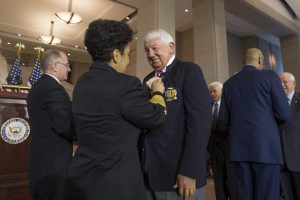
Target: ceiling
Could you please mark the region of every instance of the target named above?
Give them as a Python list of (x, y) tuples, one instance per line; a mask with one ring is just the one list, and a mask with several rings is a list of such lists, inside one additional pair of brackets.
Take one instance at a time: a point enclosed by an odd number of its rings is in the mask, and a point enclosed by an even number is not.
[[(119, 20), (125, 20), (126, 16), (135, 15), (128, 23), (129, 23), (136, 33), (138, 16), (135, 14), (140, 0), (73, 0), (72, 6), (72, 10), (81, 16), (84, 20), (80, 24), (74, 25), (67, 25), (59, 22), (54, 13), (68, 10), (68, 0), (0, 0), (0, 37), (2, 40), (1, 51), (10, 64), (16, 57), (16, 52), (15, 43), (20, 42), (25, 44), (24, 54), (22, 57), (25, 63), (28, 61), (36, 58), (36, 53), (33, 48), (40, 45), (45, 48), (49, 48), (47, 45), (41, 44), (37, 38), (41, 35), (50, 33), (50, 21), (54, 20), (54, 26), (53, 35), (62, 39), (62, 43), (56, 47), (64, 49), (69, 55), (71, 61), (92, 62), (84, 47), (83, 40), (85, 31), (91, 21), (100, 18)], [(260, 36), (274, 43), (279, 43), (278, 37), (296, 32), (298, 27), (300, 9), (299, 0), (224, 0), (225, 4), (227, 31), (228, 31), (240, 37), (246, 37), (255, 34)], [(176, 31), (184, 31), (192, 26), (192, 0), (176, 0), (176, 9), (175, 13), (176, 19)], [(292, 16), (287, 11), (279, 12), (278, 11), (283, 2), (292, 7), (293, 11), (296, 16)], [(268, 6), (273, 5), (272, 10)], [(184, 12), (186, 8), (190, 12)], [(267, 16), (262, 12), (267, 12)], [(16, 35), (21, 33), (21, 36)]]

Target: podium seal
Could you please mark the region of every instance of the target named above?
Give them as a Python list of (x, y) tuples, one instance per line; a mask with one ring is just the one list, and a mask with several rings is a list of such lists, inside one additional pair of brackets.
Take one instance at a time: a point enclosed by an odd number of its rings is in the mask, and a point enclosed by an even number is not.
[(11, 118), (6, 121), (5, 121), (1, 127), (1, 136), (4, 141), (10, 144), (17, 144), (21, 143), (27, 139), (30, 133), (30, 128), (29, 124), (25, 119), (21, 118)]

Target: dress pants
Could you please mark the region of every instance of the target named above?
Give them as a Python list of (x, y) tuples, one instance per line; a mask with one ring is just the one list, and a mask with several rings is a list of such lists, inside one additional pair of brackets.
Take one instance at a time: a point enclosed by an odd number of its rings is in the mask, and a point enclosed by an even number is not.
[(223, 142), (219, 142), (215, 139), (212, 143), (211, 150), (211, 154), (210, 159), (211, 157), (213, 175), (214, 183), (215, 188), (216, 200), (226, 200), (230, 199), (230, 194), (229, 189), (231, 185), (229, 178), (229, 172), (230, 174), (229, 168), (228, 147), (228, 145)]
[(235, 200), (280, 200), (280, 165), (274, 164), (270, 164), (250, 162), (230, 162), (230, 166), (235, 174), (231, 173), (232, 177), (231, 178), (233, 186), (232, 195), (233, 193), (232, 199)]
[(281, 185), (282, 191), (284, 195), (284, 200), (300, 200), (300, 172), (297, 172), (289, 171), (286, 166), (281, 170), (280, 177), (281, 175)]

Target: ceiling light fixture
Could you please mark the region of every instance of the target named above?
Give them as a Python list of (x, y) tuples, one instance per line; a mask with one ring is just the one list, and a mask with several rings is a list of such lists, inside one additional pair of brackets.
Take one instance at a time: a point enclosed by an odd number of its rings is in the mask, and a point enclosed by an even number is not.
[(55, 13), (55, 14), (61, 22), (68, 24), (77, 24), (81, 22), (82, 20), (82, 18), (78, 15), (76, 13), (72, 12), (72, 0), (69, 0), (68, 12), (61, 12)]
[(54, 36), (53, 37), (53, 33), (54, 21), (51, 21), (50, 35), (41, 35), (39, 38), (39, 40), (46, 44), (53, 45), (60, 44), (61, 40), (61, 39)]

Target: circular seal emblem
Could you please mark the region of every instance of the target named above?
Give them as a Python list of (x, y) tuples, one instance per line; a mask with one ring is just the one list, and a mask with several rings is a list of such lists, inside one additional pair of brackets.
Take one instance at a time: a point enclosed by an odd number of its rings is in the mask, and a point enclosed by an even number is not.
[(30, 133), (30, 128), (29, 124), (25, 119), (19, 118), (11, 118), (6, 121), (5, 121), (1, 127), (1, 136), (4, 141), (10, 144), (18, 144), (26, 140), (28, 137)]

